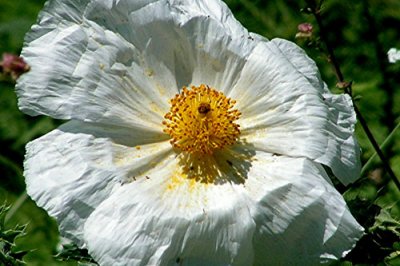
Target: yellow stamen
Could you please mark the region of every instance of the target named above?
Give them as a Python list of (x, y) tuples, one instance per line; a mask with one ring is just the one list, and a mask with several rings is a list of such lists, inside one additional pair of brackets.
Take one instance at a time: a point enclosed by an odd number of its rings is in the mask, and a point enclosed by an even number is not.
[(239, 125), (233, 122), (239, 119), (241, 113), (237, 110), (233, 108), (236, 101), (227, 98), (224, 94), (203, 84), (197, 87), (192, 85), (190, 89), (183, 87), (182, 92), (170, 100), (171, 106), (170, 110), (164, 117), (163, 125), (167, 126), (163, 131), (171, 136), (171, 143), (174, 147), (186, 152), (204, 154), (212, 154), (214, 150), (223, 148), (236, 142), (240, 134)]

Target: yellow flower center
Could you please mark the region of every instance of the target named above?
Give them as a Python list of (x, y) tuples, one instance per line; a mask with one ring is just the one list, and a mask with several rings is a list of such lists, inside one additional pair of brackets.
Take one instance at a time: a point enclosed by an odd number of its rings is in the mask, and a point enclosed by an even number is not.
[(203, 84), (198, 87), (194, 86), (190, 89), (183, 87), (182, 92), (170, 100), (171, 105), (171, 109), (164, 117), (163, 125), (167, 126), (163, 131), (171, 136), (171, 143), (174, 147), (186, 152), (204, 154), (211, 154), (217, 149), (221, 149), (236, 142), (240, 134), (239, 125), (233, 122), (240, 117), (241, 113), (237, 110), (233, 108), (236, 101), (226, 97), (222, 92), (219, 92), (208, 86)]

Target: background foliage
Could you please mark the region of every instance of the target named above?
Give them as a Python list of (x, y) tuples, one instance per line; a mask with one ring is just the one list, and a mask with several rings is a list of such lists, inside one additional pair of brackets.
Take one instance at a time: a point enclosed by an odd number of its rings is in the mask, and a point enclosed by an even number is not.
[[(323, 4), (322, 15), (328, 39), (334, 48), (346, 80), (353, 81), (353, 93), (361, 97), (357, 103), (378, 142), (382, 143), (399, 122), (400, 103), (400, 63), (388, 64), (386, 53), (391, 47), (400, 48), (400, 0), (379, 0), (348, 1), (328, 0)], [(0, 82), (0, 203), (6, 202), (14, 206), (8, 214), (11, 219), (6, 219), (6, 227), (15, 228), (17, 224), (27, 224), (26, 236), (16, 239), (16, 250), (31, 250), (24, 258), (29, 265), (73, 265), (77, 263), (58, 261), (54, 259), (59, 241), (56, 224), (44, 211), (37, 207), (31, 200), (24, 197), (24, 182), (22, 171), (25, 144), (30, 140), (40, 136), (62, 123), (46, 117), (29, 117), (21, 113), (17, 107), (13, 81), (4, 77)], [(367, 234), (356, 247), (340, 264), (400, 265), (400, 193), (381, 167), (379, 160), (375, 159), (364, 172), (360, 180), (347, 188), (338, 185), (338, 189), (343, 193), (357, 219), (366, 229)], [(278, 37), (298, 42), (317, 63), (323, 78), (334, 92), (341, 92), (335, 87), (336, 81), (335, 75), (324, 53), (306, 40), (295, 40), (298, 24), (308, 22), (314, 25), (314, 37), (318, 37), (318, 29), (313, 17), (299, 11), (306, 6), (305, 1), (283, 0), (270, 1), (260, 0), (225, 0), (237, 18), (249, 31), (256, 32), (270, 39)], [(35, 20), (45, 0), (0, 0), (0, 54), (4, 52), (19, 53), (23, 43), (23, 37)], [(384, 151), (388, 157), (395, 173), (400, 177), (400, 129), (388, 142)], [(362, 150), (362, 159), (364, 163), (375, 153), (359, 124), (356, 130)]]

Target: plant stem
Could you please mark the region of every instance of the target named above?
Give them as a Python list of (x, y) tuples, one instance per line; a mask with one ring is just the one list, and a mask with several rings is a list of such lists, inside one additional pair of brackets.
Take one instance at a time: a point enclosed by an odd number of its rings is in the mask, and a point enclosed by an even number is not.
[[(363, 13), (366, 20), (366, 26), (370, 32), (375, 33), (368, 35), (371, 40), (372, 44), (374, 45), (375, 55), (377, 62), (378, 69), (382, 78), (379, 85), (380, 89), (385, 92), (387, 96), (384, 103), (383, 108), (385, 116), (382, 122), (387, 126), (389, 133), (395, 128), (395, 115), (393, 111), (393, 106), (395, 105), (394, 88), (393, 84), (391, 84), (391, 75), (388, 70), (388, 61), (382, 44), (378, 37), (379, 37), (379, 30), (376, 26), (376, 23), (374, 19), (369, 10), (369, 5), (368, 0), (362, 1)], [(384, 151), (389, 158), (393, 153), (392, 147), (390, 147)]]
[(5, 222), (9, 221), (17, 211), (23, 204), (28, 197), (28, 196), (26, 192), (23, 192), (18, 198), (12, 205), (10, 209), (7, 213), (5, 218)]
[(334, 72), (338, 81), (343, 82), (344, 78), (337, 60), (333, 49), (327, 40), (325, 33), (324, 27), (322, 23), (322, 18), (320, 14), (320, 10), (317, 11), (313, 13), (316, 20), (319, 28), (320, 30), (320, 36), (326, 47), (328, 53), (328, 57), (329, 61), (332, 65), (334, 68)]
[[(397, 124), (397, 125), (392, 131), (389, 135), (380, 146), (380, 150), (384, 150), (389, 143), (391, 143), (396, 132), (400, 127), (400, 123)], [(376, 151), (368, 160), (364, 165), (361, 171), (361, 176), (364, 176), (366, 172), (369, 168), (370, 166), (373, 162), (377, 155)]]
[(255, 19), (259, 21), (265, 26), (268, 28), (271, 28), (271, 25), (270, 20), (265, 17), (259, 9), (252, 1), (248, 0), (240, 0), (240, 2)]
[(13, 170), (19, 177), (23, 177), (23, 173), (19, 165), (14, 162), (6, 157), (0, 154), (0, 163), (1, 163)]
[[(359, 121), (363, 129), (374, 148), (379, 157), (382, 162), (385, 169), (400, 191), (400, 183), (390, 166), (388, 162), (376, 141), (367, 124), (366, 121), (362, 115), (353, 99), (351, 87), (351, 81), (345, 88), (345, 93), (349, 94), (353, 102), (353, 105)], [(330, 44), (327, 40), (325, 33), (326, 32), (323, 24), (321, 15), (320, 11), (320, 7), (311, 10), (315, 18), (317, 23), (320, 30), (320, 37), (322, 41), (325, 45), (329, 56), (329, 60), (333, 67), (338, 81), (341, 83), (345, 83), (344, 77), (341, 71), (340, 66), (336, 57), (333, 49)]]
[(362, 125), (365, 132), (367, 136), (381, 160), (385, 169), (399, 190), (400, 190), (400, 182), (391, 168), (389, 164), (379, 146), (368, 127), (365, 120), (361, 114), (357, 106), (354, 103), (354, 108), (359, 120), (360, 124)]

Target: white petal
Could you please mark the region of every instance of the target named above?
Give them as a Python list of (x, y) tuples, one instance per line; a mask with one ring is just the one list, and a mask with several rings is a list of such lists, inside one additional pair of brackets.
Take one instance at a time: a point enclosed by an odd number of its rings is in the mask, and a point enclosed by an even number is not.
[(270, 42), (260, 42), (251, 54), (239, 80), (229, 96), (238, 100), (237, 107), (243, 114), (239, 122), (241, 126), (243, 138), (260, 149), (272, 153), (282, 154), (295, 157), (306, 157), (331, 167), (333, 172), (345, 185), (357, 179), (360, 168), (359, 149), (354, 137), (354, 125), (356, 121), (351, 102), (347, 95), (334, 95), (330, 94), (321, 80), (317, 69), (312, 60), (308, 58), (302, 50), (290, 42), (281, 40), (274, 40)]
[(19, 79), (17, 86), (20, 110), (32, 115), (44, 114), (61, 119), (74, 119), (140, 128), (160, 128), (163, 116), (169, 109), (168, 100), (174, 96), (182, 86), (206, 84), (227, 92), (240, 76), (240, 71), (255, 42), (248, 40), (249, 34), (233, 17), (225, 5), (218, 1), (156, 1), (129, 1), (125, 0), (114, 2), (104, 1), (91, 1), (88, 5), (58, 1), (51, 2), (41, 15), (39, 23), (27, 37), (27, 43), (22, 52), (24, 58), (31, 67), (31, 71)]
[(178, 89), (185, 85), (191, 84), (195, 85), (206, 84), (222, 91), (228, 90), (237, 78), (248, 54), (254, 44), (249, 38), (249, 34), (233, 16), (231, 12), (223, 2), (214, 0), (210, 1), (189, 0), (167, 1), (158, 1), (139, 8), (135, 1), (122, 0), (115, 5), (107, 9), (102, 1), (92, 4), (90, 9), (85, 13), (86, 18), (104, 26), (108, 30), (118, 33), (131, 43), (147, 57), (149, 61), (154, 61), (149, 68), (156, 79), (165, 74), (152, 67), (161, 64), (175, 76)]
[(249, 173), (249, 179), (245, 184), (248, 196), (254, 201), (252, 216), (257, 225), (253, 240), (255, 251), (255, 265), (306, 265), (318, 265), (333, 259), (338, 259), (342, 257), (353, 248), (356, 242), (363, 235), (363, 229), (355, 220), (349, 211), (343, 198), (334, 188), (322, 168), (317, 164), (302, 158), (291, 158), (258, 152)]
[(316, 161), (329, 166), (342, 183), (346, 185), (354, 181), (359, 178), (361, 166), (360, 155), (360, 149), (355, 137), (354, 128), (357, 121), (356, 116), (350, 96), (346, 94), (335, 95), (330, 92), (326, 85), (321, 79), (318, 69), (314, 61), (308, 57), (302, 49), (293, 43), (282, 39), (275, 39), (271, 41), (278, 46), (294, 66), (299, 71), (304, 75), (315, 88), (323, 88), (323, 95), (324, 101), (329, 108), (328, 115), (328, 120), (327, 131), (330, 135), (330, 140), (325, 154), (314, 161)]
[(141, 58), (135, 48), (113, 32), (105, 32), (101, 27), (85, 21), (80, 24), (73, 22), (64, 25), (52, 24), (53, 28), (50, 32), (47, 26), (39, 27), (38, 32), (44, 35), (34, 40), (23, 50), (22, 54), (31, 67), (31, 71), (21, 79), (17, 86), (17, 92), (19, 96), (19, 105), (21, 109), (31, 115), (44, 114), (63, 119), (68, 119), (72, 118), (81, 120), (128, 126), (136, 128), (161, 128), (161, 122), (169, 107), (165, 93), (166, 88), (157, 87), (148, 77), (137, 61)]
[(400, 60), (400, 50), (399, 50), (395, 48), (390, 48), (388, 52), (387, 51), (388, 59), (389, 63), (395, 63)]
[[(103, 200), (107, 198), (115, 187), (119, 187), (122, 183), (131, 181), (134, 175), (138, 179), (144, 176), (148, 170), (158, 164), (172, 148), (168, 142), (155, 142), (157, 136), (147, 132), (147, 138), (139, 138), (143, 132), (132, 132), (122, 128), (114, 128), (83, 124), (79, 122), (70, 122), (38, 139), (31, 142), (27, 145), (27, 152), (24, 167), (28, 193), (38, 205), (48, 211), (50, 215), (55, 217), (59, 223), (61, 234), (75, 241), (79, 246), (83, 245), (82, 236), (84, 222), (90, 214)], [(146, 145), (146, 141), (155, 143)], [(133, 146), (125, 146), (126, 142)], [(75, 132), (79, 129), (83, 132)]]
[[(324, 87), (312, 62), (293, 45), (277, 40), (270, 42), (245, 30), (233, 17), (226, 5), (216, 0), (173, 0), (145, 1), (113, 0), (72, 1), (53, 0), (48, 5), (28, 38), (22, 53), (32, 70), (18, 80), (19, 108), (32, 115), (45, 114), (58, 118), (79, 120), (67, 124), (28, 145), (25, 166), (28, 194), (58, 220), (62, 234), (88, 249), (98, 262), (105, 265), (154, 265), (158, 264), (215, 265), (276, 264), (316, 264), (343, 256), (362, 234), (362, 229), (348, 211), (342, 197), (333, 187), (321, 166), (305, 158), (293, 158), (268, 154), (263, 151), (307, 158), (329, 165), (345, 184), (353, 177), (345, 176), (357, 158), (353, 136), (354, 118), (347, 98), (332, 96)], [(244, 115), (240, 123), (246, 143), (241, 149), (241, 142), (215, 156), (216, 182), (212, 183), (185, 177), (182, 172), (185, 162), (183, 154), (174, 154), (161, 129), (163, 116), (169, 110), (168, 101), (183, 85), (204, 83), (224, 92), (238, 101), (238, 108)], [(200, 161), (194, 169), (208, 161)]]
[(153, 174), (148, 179), (132, 183), (119, 189), (94, 212), (88, 220), (85, 229), (85, 235), (89, 250), (94, 257), (100, 264), (109, 265), (171, 265), (180, 260), (185, 265), (200, 265), (208, 260), (207, 265), (225, 265), (231, 263), (241, 265), (252, 260), (252, 249), (251, 244), (254, 227), (246, 203), (230, 183), (215, 185), (198, 182), (193, 179), (187, 179), (179, 174), (177, 161), (172, 158), (171, 163)]
[[(257, 265), (276, 265), (280, 262), (295, 263), (310, 262), (316, 264), (327, 260), (339, 258), (352, 247), (362, 234), (362, 229), (350, 214), (342, 197), (334, 188), (322, 168), (306, 159), (296, 159), (271, 155), (258, 151), (251, 163), (245, 184), (229, 181), (231, 177), (225, 177), (225, 182), (206, 183), (182, 176), (179, 163), (173, 161), (144, 180), (138, 181), (118, 189), (91, 214), (85, 226), (85, 236), (90, 252), (100, 264), (127, 265), (172, 265), (177, 261), (186, 265), (243, 265), (252, 264), (253, 256)], [(238, 152), (244, 149), (237, 145), (232, 152)], [(232, 167), (241, 162), (234, 161)]]
[(346, 95), (334, 95), (328, 92), (323, 95), (328, 106), (329, 110), (328, 116), (329, 122), (326, 129), (330, 137), (326, 153), (322, 156), (314, 160), (316, 161), (329, 166), (334, 174), (345, 185), (353, 182), (360, 177), (361, 164), (360, 155), (360, 148), (355, 137), (354, 128), (356, 121), (356, 117), (352, 105), (351, 99)]

